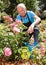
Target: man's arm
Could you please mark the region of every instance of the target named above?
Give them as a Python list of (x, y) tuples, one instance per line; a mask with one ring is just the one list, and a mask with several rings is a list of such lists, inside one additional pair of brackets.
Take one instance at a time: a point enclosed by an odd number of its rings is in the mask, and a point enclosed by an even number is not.
[(38, 24), (41, 20), (36, 14), (34, 17), (35, 21), (30, 25), (28, 30), (26, 31), (31, 34), (33, 31), (34, 33), (34, 26)]
[(34, 26), (38, 24), (41, 20), (36, 14), (34, 17), (35, 21), (31, 24), (33, 25), (34, 25)]

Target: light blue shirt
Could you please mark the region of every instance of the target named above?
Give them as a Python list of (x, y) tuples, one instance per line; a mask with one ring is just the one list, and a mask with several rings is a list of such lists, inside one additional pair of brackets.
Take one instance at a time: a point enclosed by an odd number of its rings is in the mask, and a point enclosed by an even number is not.
[[(33, 11), (27, 11), (28, 16), (26, 15), (26, 17), (25, 18), (21, 16), (20, 14), (17, 15), (17, 17), (16, 17), (18, 20), (21, 20), (22, 19), (22, 22), (26, 23), (29, 22), (29, 19), (30, 19), (31, 23), (32, 23), (36, 20), (34, 20), (34, 16), (37, 15)], [(28, 17), (29, 17), (29, 18)]]

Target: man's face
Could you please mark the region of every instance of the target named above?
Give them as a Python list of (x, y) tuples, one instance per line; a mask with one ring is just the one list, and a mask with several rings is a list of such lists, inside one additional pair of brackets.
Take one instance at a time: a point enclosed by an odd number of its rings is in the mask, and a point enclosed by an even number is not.
[(20, 15), (24, 17), (26, 14), (26, 9), (22, 8), (23, 7), (18, 7), (17, 10)]

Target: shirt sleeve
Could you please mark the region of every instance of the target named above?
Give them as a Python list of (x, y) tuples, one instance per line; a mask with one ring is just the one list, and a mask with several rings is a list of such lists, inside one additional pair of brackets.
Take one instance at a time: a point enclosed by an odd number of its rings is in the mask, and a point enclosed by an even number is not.
[(35, 21), (34, 17), (36, 14), (32, 11), (28, 11), (28, 14), (31, 22), (33, 23)]
[(33, 17), (36, 15), (32, 10), (30, 13), (32, 18)]

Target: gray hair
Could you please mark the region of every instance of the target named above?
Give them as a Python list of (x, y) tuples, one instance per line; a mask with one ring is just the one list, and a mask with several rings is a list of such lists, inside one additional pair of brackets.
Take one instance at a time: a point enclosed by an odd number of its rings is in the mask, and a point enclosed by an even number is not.
[(21, 8), (26, 9), (26, 6), (22, 3), (21, 3), (17, 5), (17, 9), (19, 7), (23, 7)]

